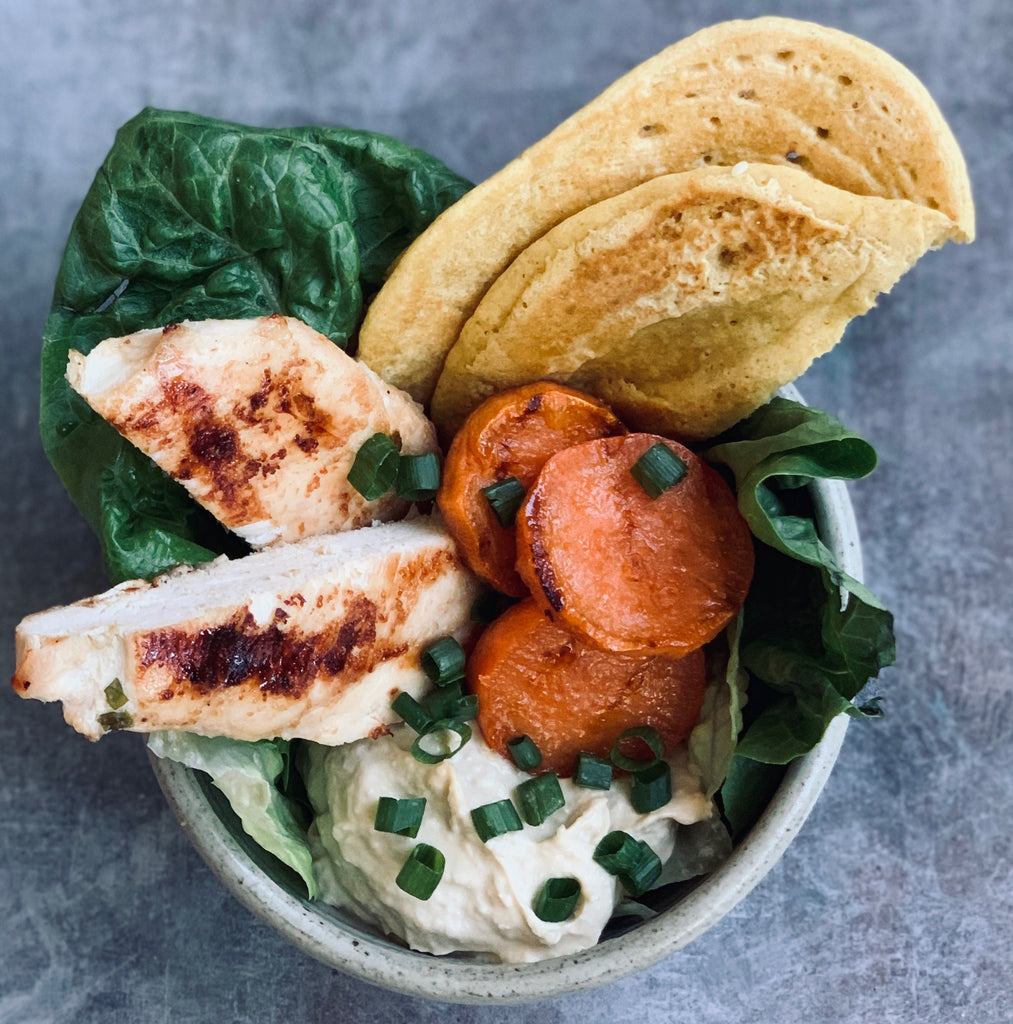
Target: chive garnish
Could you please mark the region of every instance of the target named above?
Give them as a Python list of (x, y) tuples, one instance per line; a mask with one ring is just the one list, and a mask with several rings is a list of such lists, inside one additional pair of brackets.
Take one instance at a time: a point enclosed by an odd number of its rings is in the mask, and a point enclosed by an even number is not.
[(374, 823), (374, 830), (415, 838), (418, 833), (423, 817), (427, 799), (423, 797), (401, 799), (383, 796), (379, 798)]
[[(610, 757), (612, 764), (621, 769), (632, 772), (641, 770), (652, 764), (664, 755), (664, 743), (657, 731), (648, 725), (625, 730), (615, 742), (611, 751)], [(652, 756), (649, 760), (632, 758), (623, 753), (622, 746), (632, 740), (640, 740), (650, 751)]]
[(556, 877), (547, 880), (538, 894), (533, 905), (534, 912), (539, 919), (552, 923), (568, 920), (573, 914), (581, 894), (581, 887), (579, 881), (571, 877)]
[(124, 695), (121, 682), (118, 678), (114, 678), (111, 683), (104, 688), (104, 692), (107, 705), (113, 710), (117, 710), (127, 703), (128, 698)]
[(656, 499), (683, 479), (689, 471), (687, 463), (662, 442), (657, 442), (644, 452), (631, 467), (630, 471), (634, 477), (651, 499)]
[(432, 717), (423, 706), (418, 703), (409, 693), (403, 691), (398, 693), (391, 704), (392, 710), (401, 717), (404, 722), (417, 732), (424, 732), (432, 723)]
[(441, 851), (425, 843), (419, 843), (412, 850), (396, 878), (397, 886), (410, 895), (421, 900), (429, 900), (442, 878), (445, 868), (445, 858)]
[(634, 866), (639, 856), (637, 840), (626, 832), (618, 830), (609, 833), (600, 840), (593, 853), (593, 859), (611, 874), (617, 875), (630, 869)]
[[(453, 756), (470, 740), (472, 735), (471, 728), (464, 722), (448, 720), (431, 721), (428, 726), (419, 733), (412, 745), (411, 752), (414, 758), (421, 763), (428, 764), (437, 764)], [(423, 741), (431, 737), (435, 738), (437, 734), (444, 734), (454, 732), (459, 738), (458, 744), (451, 749), (436, 752), (423, 746)]]
[(597, 845), (592, 858), (607, 871), (617, 877), (630, 895), (635, 896), (641, 895), (657, 880), (662, 870), (662, 863), (653, 850), (646, 842), (639, 841), (624, 831), (614, 831), (606, 835)]
[(366, 440), (356, 454), (353, 464), (348, 473), (347, 480), (365, 499), (370, 501), (378, 499), (391, 490), (396, 481), (400, 459), (398, 448), (388, 434), (376, 433)]
[(661, 860), (649, 845), (643, 841), (638, 841), (639, 857), (632, 871), (620, 875), (620, 880), (627, 892), (634, 897), (641, 895), (651, 887), (661, 874), (663, 867)]
[(461, 722), (471, 720), (478, 714), (478, 695), (469, 693), (463, 693), (462, 684), (458, 682), (439, 688), (427, 696), (423, 702), (424, 710), (432, 720), (449, 720)]
[(470, 815), (477, 833), (483, 842), (487, 842), (491, 839), (510, 831), (522, 831), (523, 825), (512, 803), (508, 798), (480, 806), (471, 810)]
[(637, 812), (642, 814), (651, 812), (667, 804), (672, 799), (671, 769), (667, 762), (658, 760), (647, 767), (634, 773), (631, 786), (630, 799), (632, 805)]
[(440, 482), (440, 463), (436, 454), (431, 452), (417, 455), (401, 455), (397, 465), (395, 484), (395, 488), (399, 496), (409, 501), (426, 501), (432, 499), (437, 493)]
[(121, 711), (111, 711), (98, 715), (97, 719), (98, 723), (104, 731), (110, 731), (125, 730), (131, 728), (133, 724), (133, 719), (129, 712)]
[(604, 760), (586, 752), (581, 752), (578, 756), (573, 776), (574, 783), (580, 787), (599, 790), (610, 790), (613, 774), (612, 765)]
[(556, 773), (547, 773), (527, 780), (519, 785), (516, 790), (517, 801), (522, 817), (527, 824), (534, 826), (541, 824), (553, 813), (564, 806), (565, 800)]
[(463, 678), (465, 673), (465, 653), (459, 642), (452, 636), (448, 635), (438, 639), (427, 646), (421, 653), (420, 664), (429, 679), (438, 686), (443, 686)]
[(524, 500), (527, 491), (516, 477), (510, 476), (482, 488), (481, 492), (487, 499), (502, 526), (508, 528), (514, 525), (517, 512)]
[(506, 744), (511, 757), (519, 769), (530, 772), (539, 766), (542, 760), (542, 755), (538, 747), (528, 735), (521, 735), (508, 740)]

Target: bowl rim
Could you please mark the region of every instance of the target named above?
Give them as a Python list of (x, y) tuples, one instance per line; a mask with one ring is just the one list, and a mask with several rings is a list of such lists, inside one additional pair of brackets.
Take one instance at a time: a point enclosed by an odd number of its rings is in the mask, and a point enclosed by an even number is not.
[[(848, 716), (840, 715), (832, 721), (820, 742), (811, 752), (791, 763), (761, 817), (724, 863), (668, 909), (623, 934), (604, 940), (582, 952), (526, 964), (493, 964), (449, 959), (409, 950), (335, 913), (332, 908), (298, 898), (266, 874), (213, 809), (198, 773), (148, 752), (153, 771), (166, 799), (190, 842), (235, 898), (301, 950), (329, 966), (367, 982), (408, 995), (459, 1003), (516, 1003), (561, 996), (615, 981), (660, 962), (716, 924), (764, 878), (805, 823), (836, 761), (848, 727)], [(846, 573), (861, 581), (863, 572), (860, 542), (852, 504), (843, 480), (823, 480), (810, 485), (822, 537)], [(795, 387), (781, 389), (784, 396), (801, 400)]]

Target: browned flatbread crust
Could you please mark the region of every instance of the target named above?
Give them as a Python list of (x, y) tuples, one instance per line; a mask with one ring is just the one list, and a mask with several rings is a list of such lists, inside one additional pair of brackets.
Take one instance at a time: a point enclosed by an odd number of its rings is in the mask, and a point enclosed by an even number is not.
[(905, 67), (878, 48), (841, 31), (791, 19), (770, 17), (717, 24), (673, 45), (628, 73), (527, 151), (450, 208), (407, 250), (369, 310), (360, 335), (359, 356), (383, 377), (424, 402), (430, 399), (445, 357), (485, 291), (517, 254), (555, 225), (588, 206), (661, 175), (707, 165), (733, 165), (742, 160), (799, 167), (817, 179), (855, 194), (907, 200), (942, 212), (949, 221), (948, 238), (968, 242), (974, 235), (974, 212), (964, 160), (948, 126), (923, 85)]
[(661, 177), (581, 211), (529, 246), (492, 285), (450, 352), (433, 399), (432, 414), (441, 433), (450, 437), (473, 408), (490, 394), (533, 380), (550, 379), (576, 387), (605, 400), (628, 426), (692, 440), (713, 436), (759, 406), (837, 342), (850, 319), (867, 311), (927, 249), (941, 245), (953, 226), (945, 215), (909, 201), (858, 196), (816, 181), (797, 168), (742, 164), (735, 167), (704, 168)]

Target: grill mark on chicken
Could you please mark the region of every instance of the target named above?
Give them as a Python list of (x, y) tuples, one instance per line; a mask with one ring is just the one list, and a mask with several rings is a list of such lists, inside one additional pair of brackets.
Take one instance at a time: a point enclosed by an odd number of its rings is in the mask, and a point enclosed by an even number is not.
[(376, 643), (377, 604), (359, 594), (350, 601), (344, 618), (315, 633), (279, 629), (278, 618), (266, 626), (257, 626), (247, 609), (224, 623), (195, 632), (173, 628), (153, 632), (139, 641), (139, 664), (141, 673), (155, 668), (168, 676), (167, 683), (159, 692), (160, 699), (187, 695), (188, 689), (202, 696), (236, 687), (256, 688), (264, 694), (299, 699), (316, 679), (348, 675), (348, 685), (383, 662), (407, 653), (407, 643)]

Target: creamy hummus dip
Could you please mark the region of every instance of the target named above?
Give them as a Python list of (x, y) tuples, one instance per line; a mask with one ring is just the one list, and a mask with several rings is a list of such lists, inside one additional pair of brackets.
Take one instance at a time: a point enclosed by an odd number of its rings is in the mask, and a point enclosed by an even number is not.
[[(470, 818), (471, 809), (506, 798), (529, 776), (486, 746), (478, 733), (457, 754), (433, 766), (417, 762), (409, 750), (415, 733), (404, 727), (392, 734), (332, 748), (311, 744), (305, 779), (317, 817), (309, 833), (315, 869), (323, 900), (349, 909), (384, 932), (398, 937), (413, 949), (439, 954), (465, 950), (505, 962), (530, 962), (583, 950), (597, 941), (622, 893), (618, 881), (592, 859), (595, 846), (609, 832), (620, 829), (649, 844), (663, 862), (672, 854), (676, 824), (690, 824), (708, 818), (712, 809), (683, 760), (673, 760), (673, 799), (662, 808), (639, 815), (629, 803), (629, 783), (619, 780), (606, 792), (578, 787), (569, 780), (560, 780), (566, 803), (542, 824), (481, 841)], [(412, 848), (421, 841), (438, 848), (447, 859), (443, 877), (432, 896), (424, 902), (401, 890), (394, 881)], [(420, 830), (414, 839), (373, 829), (377, 805), (381, 796), (403, 798), (424, 796), (427, 802)], [(553, 876), (577, 878), (582, 892), (571, 918), (550, 924), (537, 918), (532, 906), (545, 881)]]

